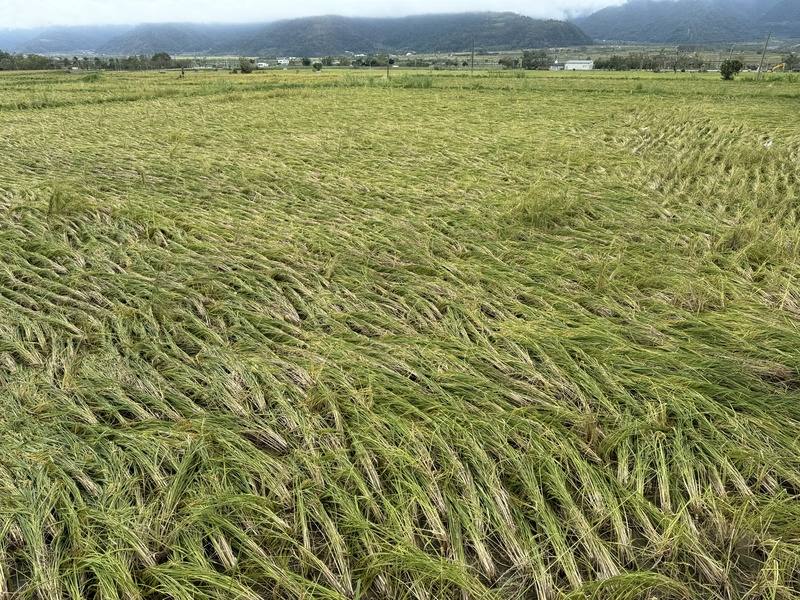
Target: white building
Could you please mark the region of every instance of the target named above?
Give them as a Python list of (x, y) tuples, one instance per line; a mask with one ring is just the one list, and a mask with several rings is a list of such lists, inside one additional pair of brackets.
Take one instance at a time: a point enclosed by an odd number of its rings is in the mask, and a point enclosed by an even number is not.
[(277, 63), (280, 66), (289, 66), (291, 62), (291, 58), (278, 58)]
[(259, 69), (265, 69), (269, 68), (269, 64), (265, 62), (258, 62), (255, 66)]
[(587, 70), (593, 70), (594, 64), (592, 60), (569, 60), (564, 63), (564, 70), (568, 71)]

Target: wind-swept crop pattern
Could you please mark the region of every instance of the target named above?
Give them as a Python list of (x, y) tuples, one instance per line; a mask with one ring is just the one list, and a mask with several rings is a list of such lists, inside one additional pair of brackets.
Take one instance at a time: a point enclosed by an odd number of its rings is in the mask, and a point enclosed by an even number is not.
[(17, 599), (586, 599), (786, 599), (800, 595), (800, 125), (800, 89), (792, 78), (724, 83), (711, 76), (482, 75), (341, 73), (139, 75), (0, 75), (0, 596)]

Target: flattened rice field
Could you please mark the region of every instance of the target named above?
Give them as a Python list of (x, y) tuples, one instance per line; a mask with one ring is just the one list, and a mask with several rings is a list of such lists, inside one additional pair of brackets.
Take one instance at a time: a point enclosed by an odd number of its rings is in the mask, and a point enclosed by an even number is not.
[(506, 74), (393, 73), (389, 82), (378, 72), (285, 72), (248, 75), (205, 73), (82, 76), (60, 73), (0, 74), (0, 596), (21, 600), (364, 599), (792, 599), (800, 594), (800, 82), (794, 77), (723, 82), (715, 75)]

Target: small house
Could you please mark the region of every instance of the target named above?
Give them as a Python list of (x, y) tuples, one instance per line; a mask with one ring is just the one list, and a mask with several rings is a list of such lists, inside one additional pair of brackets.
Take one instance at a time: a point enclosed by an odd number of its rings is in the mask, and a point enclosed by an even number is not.
[(569, 71), (575, 71), (594, 70), (594, 64), (593, 60), (569, 60), (564, 63), (564, 70)]

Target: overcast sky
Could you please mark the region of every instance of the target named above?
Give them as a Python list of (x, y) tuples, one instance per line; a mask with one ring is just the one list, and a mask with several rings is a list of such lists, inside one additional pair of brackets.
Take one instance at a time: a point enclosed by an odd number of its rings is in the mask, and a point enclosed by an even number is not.
[(303, 0), (299, 2), (267, 0), (0, 0), (0, 28), (17, 28), (47, 25), (69, 25), (179, 21), (184, 22), (251, 22), (312, 15), (331, 14), (371, 16), (394, 16), (438, 12), (459, 12), (481, 10), (508, 10), (536, 17), (560, 17), (614, 4), (621, 4), (623, 0), (408, 0), (402, 2), (383, 0), (368, 2), (361, 0)]

